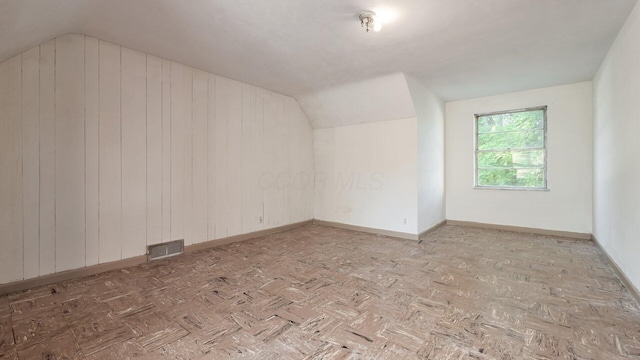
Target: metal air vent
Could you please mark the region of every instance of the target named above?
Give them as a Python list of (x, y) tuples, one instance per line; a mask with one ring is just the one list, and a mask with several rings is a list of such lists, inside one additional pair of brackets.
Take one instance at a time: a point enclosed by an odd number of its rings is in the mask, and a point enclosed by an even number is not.
[(149, 261), (161, 259), (169, 257), (183, 253), (184, 245), (184, 239), (158, 244), (148, 246), (148, 250), (147, 252)]

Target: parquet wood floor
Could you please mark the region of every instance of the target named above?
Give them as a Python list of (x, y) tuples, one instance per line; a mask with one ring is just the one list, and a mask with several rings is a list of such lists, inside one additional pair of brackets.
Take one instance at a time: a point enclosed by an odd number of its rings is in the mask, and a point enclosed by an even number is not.
[(640, 308), (615, 275), (598, 248), (592, 242), (447, 225), (428, 236), (420, 243), (310, 224), (299, 229), (125, 269), (0, 297), (0, 358), (5, 359), (288, 359), (615, 359), (640, 358)]

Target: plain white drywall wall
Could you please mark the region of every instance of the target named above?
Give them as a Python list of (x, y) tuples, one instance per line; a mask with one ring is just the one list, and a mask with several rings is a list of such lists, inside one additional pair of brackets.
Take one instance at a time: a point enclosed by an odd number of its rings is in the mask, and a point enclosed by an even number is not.
[(370, 123), (326, 129), (317, 129), (313, 131), (316, 178), (315, 219), (407, 233), (416, 234), (417, 204), (417, 165), (417, 118), (411, 118)]
[(412, 77), (405, 75), (407, 83), (417, 115), (418, 156), (417, 160), (418, 176), (417, 182), (418, 194), (418, 209), (417, 232), (420, 233), (432, 227), (445, 220), (445, 155), (444, 132), (444, 113), (445, 107), (443, 101)]
[(184, 238), (187, 245), (308, 220), (313, 217), (313, 155), (311, 126), (294, 99), (89, 37), (74, 34), (62, 36), (0, 63), (0, 242), (0, 284), (146, 254), (146, 245)]
[[(592, 87), (591, 81), (489, 97), (446, 103), (446, 216), (448, 220), (456, 220), (585, 233), (592, 233)], [(474, 187), (474, 114), (531, 107), (548, 105), (548, 191), (481, 190)]]
[(640, 194), (638, 190), (640, 183), (640, 102), (638, 97), (640, 93), (640, 4), (637, 4), (617, 37), (594, 79), (594, 174), (594, 235), (636, 288), (640, 288)]

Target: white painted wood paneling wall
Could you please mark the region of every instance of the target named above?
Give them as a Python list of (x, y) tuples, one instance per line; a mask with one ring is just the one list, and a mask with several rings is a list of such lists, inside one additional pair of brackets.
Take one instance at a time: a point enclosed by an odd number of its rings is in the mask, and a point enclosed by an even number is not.
[(0, 64), (0, 284), (146, 254), (146, 245), (183, 238), (188, 245), (307, 220), (313, 217), (313, 164), (312, 129), (296, 101), (291, 98), (82, 35), (71, 34), (54, 39)]

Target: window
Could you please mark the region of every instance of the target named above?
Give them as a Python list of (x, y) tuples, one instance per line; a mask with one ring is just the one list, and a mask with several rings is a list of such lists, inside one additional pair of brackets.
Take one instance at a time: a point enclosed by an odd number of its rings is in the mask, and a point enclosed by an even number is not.
[(541, 107), (484, 114), (477, 114), (475, 118), (476, 140), (475, 163), (475, 188), (510, 189), (524, 190), (522, 189), (547, 190), (547, 181), (546, 116), (547, 106)]

